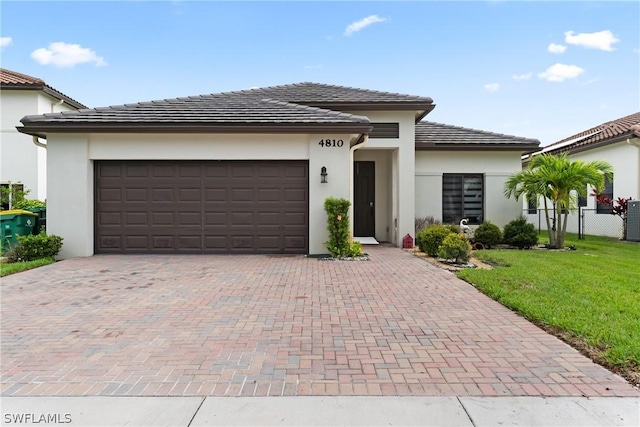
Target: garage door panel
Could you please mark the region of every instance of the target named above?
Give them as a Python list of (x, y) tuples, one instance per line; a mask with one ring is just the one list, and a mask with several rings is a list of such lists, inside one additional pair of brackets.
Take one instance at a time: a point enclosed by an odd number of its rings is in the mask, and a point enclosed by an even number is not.
[(96, 161), (96, 233), (95, 244), (97, 253), (305, 253), (308, 247), (308, 193), (307, 162), (270, 161)]
[(164, 226), (171, 225), (175, 223), (175, 216), (174, 212), (151, 212), (150, 218), (151, 218), (149, 225), (154, 226)]
[(125, 212), (125, 219), (124, 224), (126, 225), (143, 226), (149, 222), (149, 216), (147, 212)]
[(146, 203), (148, 200), (148, 188), (126, 188), (125, 193), (124, 202), (141, 202)]
[(177, 225), (180, 227), (200, 227), (202, 222), (201, 219), (202, 216), (200, 212), (178, 212), (178, 218)]
[(127, 165), (124, 170), (124, 175), (128, 178), (149, 178), (149, 171), (147, 165)]
[(231, 191), (231, 195), (230, 202), (252, 202), (253, 204), (254, 198), (254, 192), (253, 188), (233, 188)]
[(176, 169), (174, 165), (165, 165), (155, 164), (151, 166), (152, 170), (151, 176), (154, 178), (176, 178)]

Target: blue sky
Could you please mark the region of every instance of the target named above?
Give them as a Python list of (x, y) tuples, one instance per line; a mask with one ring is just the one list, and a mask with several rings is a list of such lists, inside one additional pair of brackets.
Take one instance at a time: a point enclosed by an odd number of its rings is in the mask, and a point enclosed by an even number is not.
[(308, 81), (433, 97), (437, 107), (426, 119), (449, 124), (540, 139), (543, 146), (593, 126), (640, 110), (640, 2), (605, 1), (541, 2), (496, 1), (327, 2), (99, 1), (1, 1), (1, 67), (42, 78), (52, 87), (91, 107), (112, 105)]

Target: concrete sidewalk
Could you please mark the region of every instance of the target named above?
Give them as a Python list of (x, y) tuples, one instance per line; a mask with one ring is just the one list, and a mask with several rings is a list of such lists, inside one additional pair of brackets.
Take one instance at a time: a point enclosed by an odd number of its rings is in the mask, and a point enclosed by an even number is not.
[(591, 398), (575, 397), (458, 397), (454, 396), (432, 397), (350, 397), (1, 397), (2, 425), (143, 426), (384, 426), (394, 425), (411, 426), (635, 426), (640, 425), (640, 398), (598, 397)]

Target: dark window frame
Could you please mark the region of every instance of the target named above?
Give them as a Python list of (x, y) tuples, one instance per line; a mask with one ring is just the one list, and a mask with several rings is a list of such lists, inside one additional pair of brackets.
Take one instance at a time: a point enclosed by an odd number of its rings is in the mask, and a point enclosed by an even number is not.
[(380, 122), (378, 123), (370, 123), (374, 127), (369, 135), (369, 138), (380, 138), (399, 139), (399, 123), (391, 122)]
[[(0, 188), (4, 189), (5, 188), (10, 188), (14, 199), (15, 199), (15, 196), (16, 192), (20, 191), (24, 192), (24, 184), (20, 183), (0, 183)], [(2, 203), (1, 208), (1, 210), (8, 210), (9, 208), (9, 203), (7, 199), (7, 203)]]
[[(443, 223), (457, 223), (464, 218), (469, 218), (469, 224), (479, 224), (483, 222), (485, 215), (485, 197), (486, 193), (485, 184), (485, 178), (484, 174), (470, 173), (448, 173), (442, 175), (442, 219)], [(476, 194), (475, 197), (480, 199), (478, 202), (470, 200), (479, 189), (479, 196)]]
[[(612, 200), (614, 196), (614, 183), (613, 178), (610, 180), (605, 177), (605, 185), (602, 192), (599, 194), (608, 196)], [(596, 198), (596, 214), (610, 214), (612, 207), (597, 202)]]

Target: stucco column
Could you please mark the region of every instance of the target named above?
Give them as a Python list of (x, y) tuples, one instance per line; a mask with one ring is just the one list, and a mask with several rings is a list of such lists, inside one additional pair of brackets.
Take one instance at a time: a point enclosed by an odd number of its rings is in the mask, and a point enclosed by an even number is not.
[(413, 146), (409, 147), (404, 145), (399, 148), (397, 153), (398, 187), (398, 209), (397, 214), (398, 222), (397, 226), (396, 245), (402, 247), (402, 240), (405, 235), (409, 234), (415, 238), (414, 234), (415, 222), (415, 151)]
[(57, 134), (48, 137), (47, 170), (48, 187), (47, 208), (47, 233), (63, 237), (63, 246), (60, 254), (60, 258), (67, 258), (93, 255), (94, 232), (93, 228), (94, 186), (93, 166), (88, 154), (89, 149), (87, 135)]

